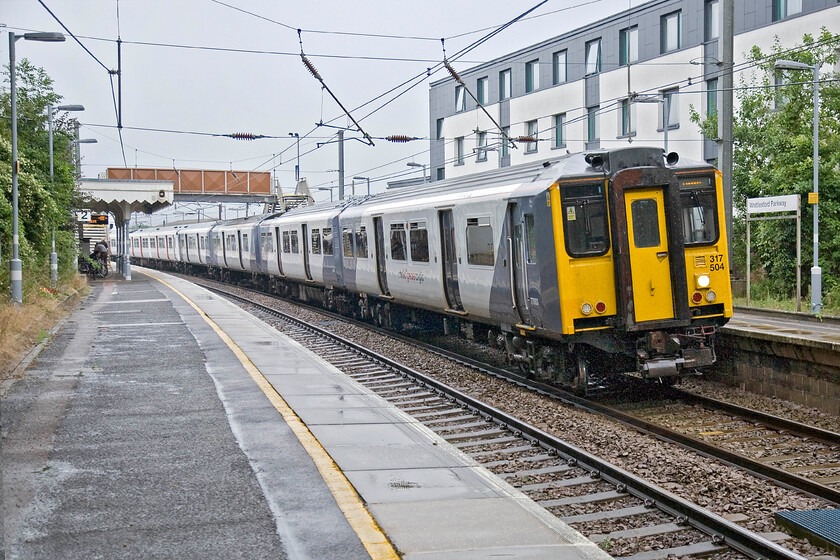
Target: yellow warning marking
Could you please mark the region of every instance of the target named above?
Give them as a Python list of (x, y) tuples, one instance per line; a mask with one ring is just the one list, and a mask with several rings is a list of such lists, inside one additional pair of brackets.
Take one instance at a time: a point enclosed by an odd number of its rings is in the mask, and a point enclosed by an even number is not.
[(162, 279), (151, 276), (171, 289), (193, 307), (233, 352), (239, 361), (289, 426), (312, 459), (350, 525), (373, 560), (396, 560), (400, 558), (384, 533), (364, 505), (350, 482), (305, 424), (278, 393), (242, 350), (208, 315), (183, 293)]
[(698, 435), (700, 435), (704, 436), (711, 435), (720, 435), (726, 433), (722, 431), (711, 431), (709, 432), (703, 432)]

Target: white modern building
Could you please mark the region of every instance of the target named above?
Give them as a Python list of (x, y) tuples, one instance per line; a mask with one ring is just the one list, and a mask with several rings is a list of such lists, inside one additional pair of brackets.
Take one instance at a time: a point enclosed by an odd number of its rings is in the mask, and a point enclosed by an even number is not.
[[(717, 143), (700, 135), (698, 126), (689, 120), (691, 107), (703, 115), (718, 106), (719, 42), (722, 18), (720, 0), (655, 0), (466, 70), (455, 65), (469, 92), (450, 77), (430, 85), (430, 166), (433, 181), (588, 149), (617, 147), (633, 142), (648, 145), (668, 145), (668, 151), (677, 151), (683, 158), (712, 161), (717, 158)], [(783, 47), (800, 44), (805, 33), (816, 36), (822, 27), (840, 33), (840, 2), (836, 0), (735, 0), (734, 29), (735, 86), (745, 72), (756, 71), (739, 67), (753, 45), (769, 52), (777, 36)], [(536, 142), (519, 142), (511, 149), (498, 128), (511, 138), (532, 137)], [(470, 96), (474, 95), (496, 122), (490, 119)]]

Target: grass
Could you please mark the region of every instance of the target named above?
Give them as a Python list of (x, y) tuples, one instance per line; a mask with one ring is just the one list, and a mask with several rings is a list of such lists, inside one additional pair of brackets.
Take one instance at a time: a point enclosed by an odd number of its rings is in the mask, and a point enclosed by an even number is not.
[[(796, 303), (794, 298), (777, 298), (768, 296), (751, 298), (750, 307), (766, 309), (771, 309), (787, 311), (796, 311)], [(821, 315), (826, 316), (840, 316), (840, 305), (834, 302), (834, 298), (823, 298), (823, 309)], [(801, 303), (801, 312), (810, 313), (810, 296), (802, 296)], [(733, 297), (733, 305), (747, 307), (746, 297)]]
[(59, 320), (70, 312), (73, 308), (62, 304), (69, 299), (77, 299), (88, 288), (84, 278), (76, 275), (58, 291), (47, 289), (34, 290), (27, 295), (24, 304), (17, 306), (4, 302), (0, 307), (0, 380), (5, 380), (10, 376), (32, 348), (49, 336), (48, 332)]

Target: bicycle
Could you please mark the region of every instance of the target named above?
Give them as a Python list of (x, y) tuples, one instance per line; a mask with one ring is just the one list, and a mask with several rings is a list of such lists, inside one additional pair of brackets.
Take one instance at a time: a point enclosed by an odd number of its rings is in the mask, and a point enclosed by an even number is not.
[(110, 262), (105, 256), (94, 259), (84, 256), (79, 256), (79, 272), (88, 276), (92, 279), (101, 278), (107, 278), (111, 275)]

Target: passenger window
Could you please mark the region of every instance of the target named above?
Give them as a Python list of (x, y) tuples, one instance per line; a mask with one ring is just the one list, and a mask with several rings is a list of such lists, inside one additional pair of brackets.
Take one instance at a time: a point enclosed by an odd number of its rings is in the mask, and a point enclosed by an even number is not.
[(567, 253), (573, 257), (581, 257), (605, 255), (609, 249), (608, 221), (606, 215), (606, 201), (603, 182), (598, 182), (585, 185), (564, 186), (561, 192), (565, 241)]
[(532, 264), (536, 263), (536, 233), (534, 225), (534, 216), (531, 214), (525, 214), (526, 245), (527, 249), (526, 254), (528, 263)]
[(357, 258), (368, 258), (368, 248), (366, 230), (366, 226), (360, 226), (356, 234), (356, 254)]
[(354, 257), (353, 248), (353, 231), (347, 228), (343, 228), (342, 234), (343, 248), (344, 257)]
[(249, 251), (248, 234), (242, 234), (241, 239), (242, 237), (242, 248), (241, 246), (242, 251)]
[(636, 248), (658, 247), (660, 243), (658, 204), (655, 199), (638, 199), (631, 202), (631, 209), (633, 229), (634, 244)]
[(704, 177), (682, 181), (680, 186), (684, 243), (690, 245), (708, 244), (717, 241), (718, 236), (717, 219), (717, 202), (715, 194), (713, 178)]
[(283, 231), (282, 234), (283, 253), (290, 253), (291, 251), (290, 238), (289, 231)]
[(426, 221), (421, 222), (411, 222), (409, 231), (411, 258), (412, 262), (420, 262), (429, 263), (429, 258), (428, 230), (426, 228)]
[(321, 234), (319, 229), (313, 229), (311, 233), (311, 252), (314, 254), (321, 254)]
[(323, 250), (323, 255), (333, 255), (333, 247), (332, 228), (323, 228), (322, 232)]
[(481, 217), (479, 218), (467, 218), (467, 225), (466, 233), (467, 245), (467, 259), (469, 264), (485, 266), (493, 266), (495, 262), (493, 239), (493, 233), (489, 217)]
[(295, 254), (299, 253), (298, 233), (295, 229), (290, 232), (290, 237), (291, 253)]
[(392, 259), (400, 261), (406, 261), (406, 237), (403, 223), (392, 223), (390, 226), (390, 233), (391, 255)]

